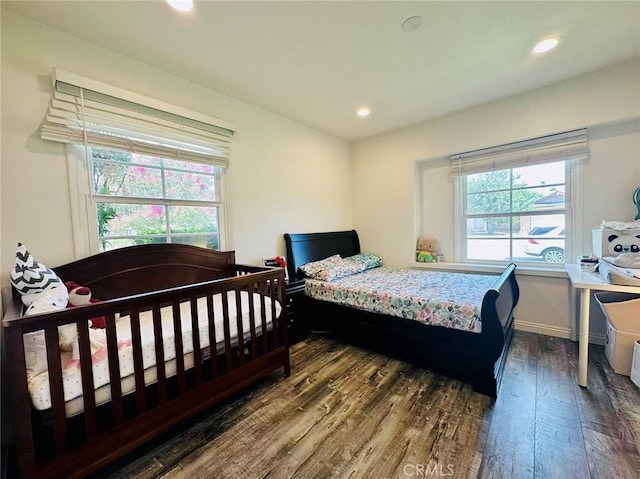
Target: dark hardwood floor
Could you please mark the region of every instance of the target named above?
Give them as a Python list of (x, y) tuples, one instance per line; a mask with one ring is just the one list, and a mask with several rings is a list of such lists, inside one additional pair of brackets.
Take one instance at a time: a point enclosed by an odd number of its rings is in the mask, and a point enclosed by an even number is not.
[(628, 378), (613, 373), (600, 346), (590, 348), (589, 389), (581, 389), (576, 382), (577, 344), (565, 340), (516, 331), (498, 401), (473, 392), (469, 386), (434, 373), (316, 335), (292, 348), (292, 376), (285, 379), (280, 372), (219, 406), (170, 437), (150, 445), (102, 471), (95, 477), (178, 478), (405, 478), (438, 477), (469, 478), (518, 478), (563, 479), (640, 478), (640, 391)]

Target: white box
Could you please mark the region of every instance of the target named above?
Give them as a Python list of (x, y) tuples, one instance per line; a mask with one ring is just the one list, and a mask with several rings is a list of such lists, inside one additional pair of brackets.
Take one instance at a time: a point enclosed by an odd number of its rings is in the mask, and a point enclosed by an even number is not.
[(605, 353), (608, 360), (615, 373), (629, 376), (631, 372), (635, 341), (640, 340), (640, 296), (622, 293), (596, 293), (596, 298), (602, 309), (607, 319)]
[(636, 340), (634, 346), (633, 358), (632, 362), (631, 375), (631, 380), (640, 388), (640, 340)]
[(640, 249), (640, 229), (634, 229), (622, 231), (606, 228), (592, 230), (593, 251), (598, 257), (615, 256), (625, 252), (639, 252), (637, 251), (632, 251), (634, 245)]

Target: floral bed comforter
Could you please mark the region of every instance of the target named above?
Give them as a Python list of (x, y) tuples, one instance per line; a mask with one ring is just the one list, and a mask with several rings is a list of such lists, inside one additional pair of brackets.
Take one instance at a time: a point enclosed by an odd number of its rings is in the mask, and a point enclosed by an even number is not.
[(477, 333), (481, 332), (481, 306), (484, 295), (493, 285), (498, 277), (494, 275), (484, 275), (401, 269), (378, 267), (360, 273), (330, 281), (307, 279), (305, 285), (305, 294), (314, 299), (332, 302), (377, 313), (411, 319), (431, 325), (435, 325)]

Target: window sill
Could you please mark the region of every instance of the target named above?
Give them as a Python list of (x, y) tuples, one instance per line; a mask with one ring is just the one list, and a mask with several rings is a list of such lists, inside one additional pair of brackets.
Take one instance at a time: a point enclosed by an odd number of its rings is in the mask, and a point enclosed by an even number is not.
[[(505, 266), (500, 265), (457, 263), (427, 263), (415, 262), (411, 264), (411, 268), (444, 271), (482, 273), (499, 273), (503, 271)], [(522, 266), (518, 266), (515, 272), (519, 275), (526, 276), (534, 276), (556, 278), (568, 278), (567, 273), (563, 266), (562, 269), (546, 267)]]

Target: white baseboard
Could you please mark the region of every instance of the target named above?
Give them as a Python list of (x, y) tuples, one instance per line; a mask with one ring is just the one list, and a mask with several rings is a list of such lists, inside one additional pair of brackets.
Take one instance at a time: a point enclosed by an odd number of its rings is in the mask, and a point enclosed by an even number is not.
[[(564, 339), (572, 339), (572, 333), (570, 328), (543, 324), (519, 320), (515, 319), (515, 329), (518, 330), (556, 337)], [(602, 345), (606, 345), (606, 338), (604, 334), (590, 334), (589, 338), (589, 342), (595, 344)]]

